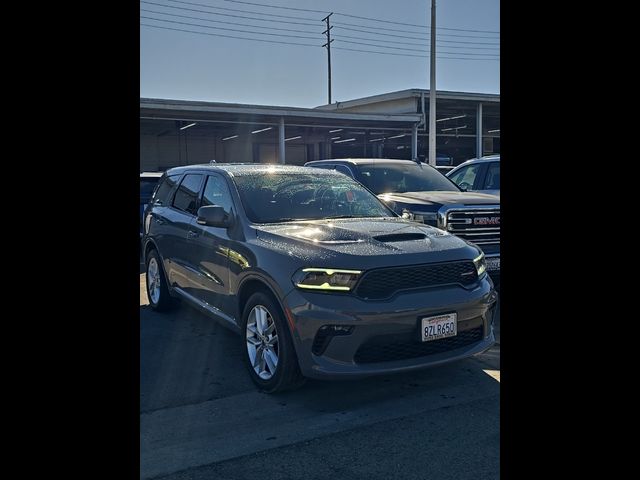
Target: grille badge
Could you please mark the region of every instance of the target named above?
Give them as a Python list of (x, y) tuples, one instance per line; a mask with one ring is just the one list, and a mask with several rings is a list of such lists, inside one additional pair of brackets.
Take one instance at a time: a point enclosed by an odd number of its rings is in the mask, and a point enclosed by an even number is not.
[(475, 225), (499, 225), (500, 223), (500, 217), (477, 217), (473, 219), (474, 226)]

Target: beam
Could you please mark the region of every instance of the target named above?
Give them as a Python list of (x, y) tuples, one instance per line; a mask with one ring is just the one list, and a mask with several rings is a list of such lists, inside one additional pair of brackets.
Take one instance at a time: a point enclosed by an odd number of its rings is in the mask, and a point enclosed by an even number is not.
[(411, 158), (412, 160), (416, 160), (418, 155), (417, 149), (418, 139), (418, 123), (414, 124), (412, 128), (411, 149)]
[(482, 158), (482, 150), (483, 146), (482, 141), (483, 140), (482, 135), (482, 117), (483, 105), (480, 101), (477, 105), (476, 134), (476, 158)]
[(285, 127), (284, 118), (280, 117), (279, 130), (278, 132), (279, 136), (279, 164), (285, 164)]

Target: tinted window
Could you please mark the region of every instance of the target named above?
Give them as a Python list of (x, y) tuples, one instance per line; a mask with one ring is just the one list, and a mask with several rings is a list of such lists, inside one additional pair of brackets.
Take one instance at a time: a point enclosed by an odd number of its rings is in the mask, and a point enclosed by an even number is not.
[(176, 208), (191, 214), (195, 215), (197, 208), (197, 198), (203, 175), (199, 174), (187, 174), (184, 178), (177, 190), (174, 198), (173, 205)]
[(469, 189), (473, 188), (476, 178), (482, 166), (481, 162), (467, 166), (461, 169), (450, 177), (448, 177), (458, 185)]
[(158, 182), (159, 177), (151, 178), (140, 178), (140, 192), (141, 198), (151, 198), (154, 189)]
[(336, 169), (337, 172), (342, 173), (350, 177), (354, 177), (353, 176), (350, 170), (346, 166), (342, 165), (337, 165), (335, 169)]
[(357, 167), (360, 174), (360, 181), (376, 194), (389, 193), (401, 193), (415, 191), (459, 191), (459, 189), (448, 179), (434, 168), (425, 164), (397, 164), (397, 165), (385, 163), (377, 165), (360, 165)]
[(234, 176), (242, 203), (249, 219), (256, 223), (271, 223), (302, 219), (316, 219), (344, 217), (395, 217), (396, 215), (357, 182), (344, 175), (329, 174), (265, 173), (254, 173)]
[(489, 166), (487, 173), (485, 184), (485, 189), (498, 190), (500, 189), (500, 162), (492, 162)]
[(169, 194), (175, 185), (180, 175), (173, 175), (171, 176), (166, 176), (161, 183), (158, 188), (155, 194), (154, 200), (154, 204), (165, 205), (168, 203), (168, 198)]
[(229, 189), (224, 179), (216, 174), (208, 177), (204, 191), (202, 201), (202, 206), (215, 205), (222, 206), (226, 212), (230, 212), (233, 205)]

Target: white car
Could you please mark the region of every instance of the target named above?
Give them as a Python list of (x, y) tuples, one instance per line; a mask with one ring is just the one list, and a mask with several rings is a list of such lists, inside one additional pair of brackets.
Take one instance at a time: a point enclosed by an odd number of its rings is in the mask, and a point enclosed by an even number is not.
[(500, 154), (497, 155), (487, 156), (477, 159), (473, 159), (463, 162), (445, 175), (465, 191), (476, 191), (500, 196)]

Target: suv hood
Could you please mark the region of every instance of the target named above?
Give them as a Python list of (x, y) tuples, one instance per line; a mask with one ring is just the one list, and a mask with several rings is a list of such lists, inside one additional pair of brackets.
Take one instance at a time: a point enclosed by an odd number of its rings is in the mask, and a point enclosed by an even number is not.
[[(399, 218), (365, 219), (353, 219), (315, 220), (255, 226), (257, 238), (282, 252), (301, 257), (318, 257), (325, 261), (330, 261), (337, 257), (342, 259), (346, 256), (351, 257), (350, 267), (360, 268), (356, 258), (369, 257), (376, 257), (376, 266), (383, 266), (447, 261), (474, 258), (478, 250), (461, 239), (433, 227)], [(399, 259), (398, 254), (404, 255)], [(370, 269), (371, 264), (367, 262)]]
[(500, 204), (500, 199), (498, 196), (474, 192), (436, 191), (423, 191), (421, 192), (389, 193), (377, 195), (379, 198), (386, 202), (391, 201), (416, 204), (431, 205), (449, 205), (453, 204), (462, 205), (477, 205)]

